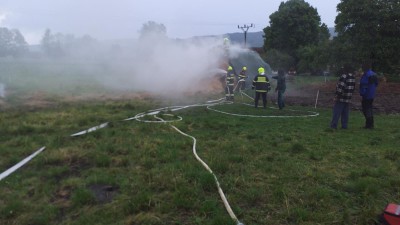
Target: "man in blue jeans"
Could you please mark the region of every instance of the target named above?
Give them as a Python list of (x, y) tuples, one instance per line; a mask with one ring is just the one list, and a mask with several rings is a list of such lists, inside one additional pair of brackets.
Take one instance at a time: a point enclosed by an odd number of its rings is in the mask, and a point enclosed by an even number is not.
[(355, 88), (355, 79), (352, 68), (347, 64), (342, 68), (342, 73), (336, 86), (336, 90), (335, 94), (333, 112), (332, 120), (330, 126), (332, 129), (337, 129), (339, 118), (341, 118), (341, 125), (342, 129), (348, 129), (348, 122), (350, 107), (351, 98)]
[(286, 86), (285, 75), (283, 70), (278, 70), (278, 76), (273, 76), (272, 78), (277, 80), (277, 85), (275, 91), (276, 92), (278, 92), (278, 106), (281, 111), (285, 106), (284, 100), (284, 96), (283, 96), (286, 89)]
[(371, 70), (371, 64), (369, 63), (364, 63), (362, 67), (364, 73), (363, 74), (360, 81), (360, 88), (359, 92), (362, 97), (362, 111), (366, 120), (364, 128), (369, 129), (375, 128), (374, 127), (373, 106), (373, 101), (375, 97), (376, 89), (378, 85), (378, 80), (376, 74), (376, 73)]

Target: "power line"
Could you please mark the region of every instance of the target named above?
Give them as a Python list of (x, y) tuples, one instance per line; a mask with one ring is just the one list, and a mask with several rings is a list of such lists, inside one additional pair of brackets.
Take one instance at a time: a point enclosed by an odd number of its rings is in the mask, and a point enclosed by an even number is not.
[(250, 27), (251, 28), (255, 27), (255, 25), (251, 23), (250, 25), (246, 25), (246, 24), (242, 26), (238, 25), (238, 29), (242, 29), (242, 30), (244, 33), (244, 47), (246, 47), (247, 37), (247, 33)]

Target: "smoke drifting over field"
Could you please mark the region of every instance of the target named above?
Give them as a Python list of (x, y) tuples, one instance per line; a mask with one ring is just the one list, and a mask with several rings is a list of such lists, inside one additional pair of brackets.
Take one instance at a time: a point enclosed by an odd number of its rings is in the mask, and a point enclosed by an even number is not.
[(5, 96), (5, 89), (4, 84), (0, 83), (0, 98), (4, 98)]
[(72, 37), (64, 35), (52, 35), (59, 41), (37, 47), (31, 54), (21, 58), (0, 58), (0, 82), (5, 85), (0, 94), (16, 95), (20, 98), (48, 98), (44, 96), (52, 95), (75, 98), (96, 96), (119, 95), (127, 96), (131, 93), (148, 92), (167, 97), (175, 97), (190, 93), (195, 94), (199, 92), (207, 93), (223, 92), (223, 88), (217, 79), (224, 75), (227, 64), (227, 56), (238, 74), (243, 66), (247, 66), (250, 77), (257, 73), (258, 66), (263, 66), (268, 70), (269, 66), (265, 64), (257, 53), (237, 46), (231, 45), (228, 53), (222, 37), (204, 37), (181, 40), (168, 38), (164, 35), (148, 33), (135, 40), (103, 41), (97, 41), (88, 37)]
[(215, 75), (211, 71), (219, 66), (223, 55), (222, 40), (217, 38), (198, 39), (188, 40), (173, 40), (163, 37), (159, 37), (152, 35), (139, 39), (131, 48), (121, 50), (115, 54), (111, 54), (110, 59), (105, 63), (111, 74), (102, 79), (104, 86), (116, 89), (125, 90), (146, 91), (164, 94), (175, 94), (190, 91), (200, 91), (207, 87), (202, 87), (203, 82), (206, 83)]

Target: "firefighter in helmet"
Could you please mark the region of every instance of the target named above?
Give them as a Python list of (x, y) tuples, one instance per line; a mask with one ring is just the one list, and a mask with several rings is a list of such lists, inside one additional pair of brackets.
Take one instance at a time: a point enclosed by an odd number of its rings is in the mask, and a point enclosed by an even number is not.
[(238, 76), (238, 84), (237, 86), (238, 90), (244, 90), (245, 88), (247, 76), (246, 74), (247, 70), (247, 67), (243, 66), (241, 71), (239, 75)]
[(235, 100), (234, 99), (234, 92), (235, 75), (232, 66), (228, 66), (226, 77), (226, 100), (231, 101)]
[(270, 85), (268, 77), (265, 75), (265, 71), (263, 67), (260, 67), (258, 70), (258, 74), (253, 80), (252, 85), (252, 89), (255, 89), (255, 108), (259, 107), (258, 106), (258, 102), (260, 97), (262, 97), (263, 104), (263, 108), (266, 108), (267, 102), (267, 93), (270, 89)]

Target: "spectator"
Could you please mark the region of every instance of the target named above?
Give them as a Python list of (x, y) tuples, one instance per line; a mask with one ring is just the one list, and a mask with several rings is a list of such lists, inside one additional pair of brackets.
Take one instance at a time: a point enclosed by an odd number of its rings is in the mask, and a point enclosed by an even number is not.
[(273, 76), (272, 78), (277, 80), (277, 86), (275, 90), (275, 92), (278, 92), (278, 105), (279, 109), (283, 109), (285, 106), (284, 100), (284, 96), (283, 95), (286, 89), (286, 86), (285, 75), (283, 70), (278, 70), (278, 74), (277, 76)]
[(337, 129), (339, 118), (341, 118), (341, 129), (348, 129), (348, 123), (350, 108), (349, 106), (351, 101), (352, 95), (354, 91), (355, 87), (355, 78), (353, 74), (352, 75), (353, 71), (350, 65), (346, 64), (343, 69), (341, 73), (342, 73), (336, 86), (335, 96), (334, 99), (333, 114), (331, 122), (330, 127), (334, 129)]
[(373, 107), (373, 103), (375, 96), (376, 89), (378, 85), (378, 80), (376, 74), (376, 73), (371, 70), (371, 63), (367, 62), (369, 63), (364, 63), (362, 67), (363, 73), (363, 74), (360, 80), (360, 87), (359, 91), (361, 96), (362, 96), (362, 111), (366, 120), (364, 128), (369, 129), (375, 128), (374, 127)]

